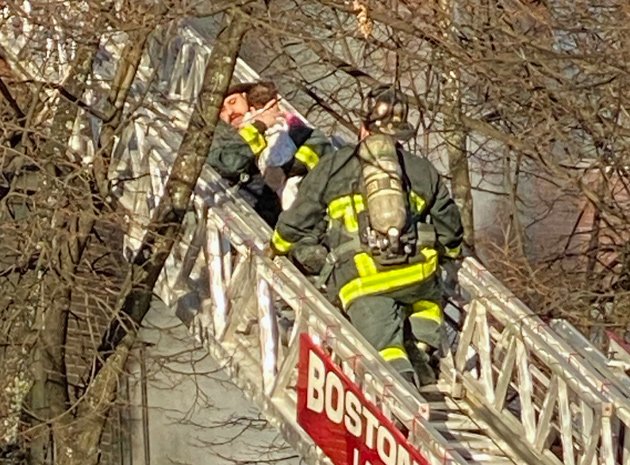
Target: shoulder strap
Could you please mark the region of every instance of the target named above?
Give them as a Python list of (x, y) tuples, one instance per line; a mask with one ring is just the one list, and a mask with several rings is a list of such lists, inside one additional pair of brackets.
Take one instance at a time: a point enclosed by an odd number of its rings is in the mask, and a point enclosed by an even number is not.
[(316, 287), (321, 288), (327, 283), (337, 264), (344, 256), (351, 253), (352, 254), (356, 253), (361, 250), (361, 245), (357, 236), (353, 236), (351, 239), (343, 243), (337, 247), (329, 251), (324, 264), (316, 280)]
[(403, 187), (407, 195), (407, 203), (409, 203), (409, 196), (411, 192), (412, 188), (410, 179), (408, 175), (404, 158), (402, 150), (397, 143), (397, 155), (399, 164), (401, 168), (402, 175)]

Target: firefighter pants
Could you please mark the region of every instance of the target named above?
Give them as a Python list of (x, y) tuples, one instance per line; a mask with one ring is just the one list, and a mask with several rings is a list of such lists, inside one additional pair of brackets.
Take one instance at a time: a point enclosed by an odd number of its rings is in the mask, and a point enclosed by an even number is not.
[(407, 319), (415, 343), (420, 342), (434, 348), (439, 348), (442, 331), (443, 314), (441, 308), (441, 285), (436, 279), (432, 281), (384, 295), (368, 296), (360, 297), (350, 304), (347, 310), (347, 314), (352, 324), (393, 368), (402, 374), (415, 371), (405, 349), (404, 326)]

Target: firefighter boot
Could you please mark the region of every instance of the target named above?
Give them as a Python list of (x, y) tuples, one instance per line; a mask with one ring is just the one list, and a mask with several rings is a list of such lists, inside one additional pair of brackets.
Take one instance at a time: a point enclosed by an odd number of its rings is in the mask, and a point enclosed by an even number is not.
[(437, 383), (437, 378), (436, 373), (431, 364), (431, 359), (428, 353), (430, 349), (428, 345), (421, 342), (415, 344), (407, 343), (406, 346), (410, 359), (415, 370), (418, 381), (418, 386), (420, 387)]
[(415, 363), (414, 367), (416, 371), (419, 381), (420, 386), (424, 386), (437, 383), (437, 378), (435, 372), (433, 368), (429, 362), (429, 357), (425, 352), (421, 352), (421, 360)]

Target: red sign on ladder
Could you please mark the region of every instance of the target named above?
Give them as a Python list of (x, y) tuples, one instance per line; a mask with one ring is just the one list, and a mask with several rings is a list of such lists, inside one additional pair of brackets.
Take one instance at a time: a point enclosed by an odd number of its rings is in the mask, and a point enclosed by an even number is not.
[(297, 421), (336, 465), (428, 465), (428, 461), (420, 455), (393, 424), (373, 403), (367, 400), (360, 390), (307, 334), (303, 333), (300, 337), (300, 355), (298, 381)]

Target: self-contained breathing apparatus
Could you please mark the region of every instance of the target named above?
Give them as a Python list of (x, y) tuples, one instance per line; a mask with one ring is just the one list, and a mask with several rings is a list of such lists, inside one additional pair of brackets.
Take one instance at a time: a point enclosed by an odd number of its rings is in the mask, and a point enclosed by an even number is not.
[(413, 129), (407, 121), (408, 109), (407, 99), (401, 92), (388, 86), (379, 86), (371, 90), (364, 102), (363, 111), (364, 125), (371, 134), (362, 140), (356, 152), (361, 164), (361, 182), (359, 187), (366, 201), (365, 210), (357, 213), (359, 228), (359, 235), (362, 246), (368, 251), (377, 264), (386, 266), (419, 261), (423, 259), (420, 248), (435, 246), (436, 234), (432, 225), (421, 223), (413, 215), (410, 206), (411, 189), (405, 172), (403, 159), (397, 148), (397, 140), (407, 140), (413, 133)]
[(361, 166), (360, 178), (353, 187), (353, 194), (360, 194), (365, 201), (364, 205), (351, 204), (358, 223), (358, 237), (350, 238), (328, 251), (320, 244), (307, 246), (296, 249), (294, 257), (297, 262), (316, 262), (316, 266), (309, 266), (310, 271), (315, 273), (319, 270), (316, 287), (324, 288), (333, 271), (343, 256), (356, 253), (359, 247), (370, 255), (377, 267), (417, 263), (425, 260), (421, 248), (436, 246), (436, 233), (433, 225), (428, 224), (426, 215), (421, 212), (413, 212), (411, 206), (411, 186), (405, 170), (403, 158), (398, 149), (397, 142), (409, 139), (414, 133), (413, 127), (407, 122), (408, 106), (405, 95), (389, 86), (379, 86), (372, 89), (364, 101), (362, 111), (362, 123), (370, 134), (359, 143), (354, 153)]

